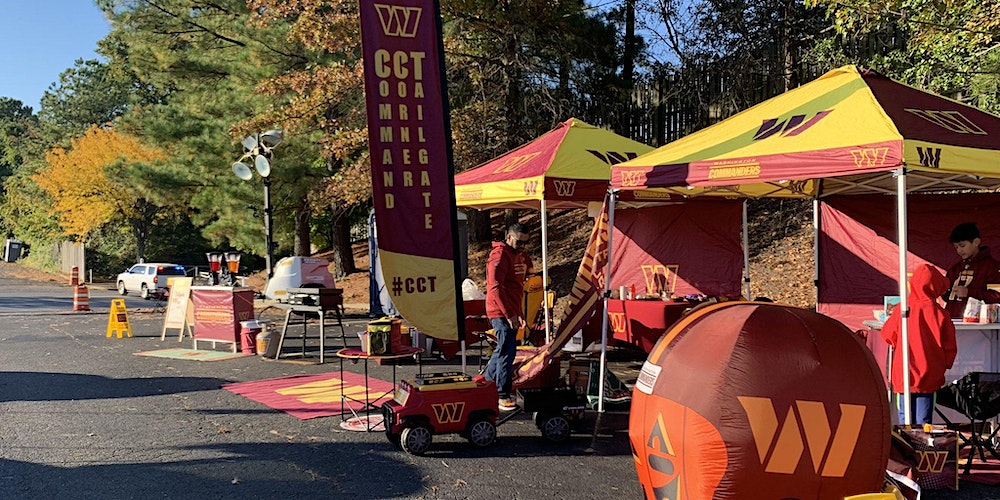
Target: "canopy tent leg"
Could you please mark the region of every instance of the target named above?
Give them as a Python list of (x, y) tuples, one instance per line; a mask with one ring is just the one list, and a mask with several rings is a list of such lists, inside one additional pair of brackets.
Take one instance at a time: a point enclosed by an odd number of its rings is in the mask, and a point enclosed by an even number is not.
[(819, 275), (819, 249), (820, 227), (821, 223), (820, 216), (820, 202), (817, 197), (812, 200), (813, 214), (813, 222), (814, 234), (813, 249), (814, 275), (813, 279), (814, 305), (819, 303), (818, 297)]
[(744, 297), (748, 300), (752, 300), (751, 282), (750, 273), (749, 247), (748, 228), (748, 213), (747, 200), (744, 198), (742, 206), (742, 239), (744, 271)]
[(900, 322), (902, 350), (903, 395), (904, 421), (900, 424), (908, 424), (912, 422), (912, 411), (910, 399), (910, 377), (909, 370), (910, 362), (909, 358), (910, 352), (909, 343), (908, 320), (909, 313), (907, 287), (907, 203), (906, 180), (906, 169), (904, 165), (895, 172), (897, 179), (897, 233), (899, 253), (899, 277), (898, 281), (900, 301), (898, 306), (900, 310)]
[(543, 281), (543, 293), (542, 302), (544, 311), (545, 337), (545, 344), (551, 343), (550, 317), (550, 307), (548, 299), (549, 287), (547, 244), (548, 240), (547, 233), (547, 213), (546, 202), (544, 196), (540, 201), (540, 212), (542, 241), (541, 245), (543, 268), (542, 267)]
[(601, 337), (601, 348), (599, 370), (598, 413), (604, 413), (604, 398), (606, 371), (607, 371), (606, 358), (608, 330), (608, 304), (612, 270), (613, 240), (615, 203), (617, 196), (617, 191), (611, 190), (608, 197), (608, 225), (607, 258), (603, 295), (603, 307)]

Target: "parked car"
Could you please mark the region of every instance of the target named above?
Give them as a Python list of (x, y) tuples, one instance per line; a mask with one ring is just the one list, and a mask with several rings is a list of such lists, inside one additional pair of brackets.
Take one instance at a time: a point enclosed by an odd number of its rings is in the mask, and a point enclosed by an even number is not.
[(126, 295), (130, 292), (138, 292), (143, 299), (148, 299), (154, 295), (165, 295), (168, 291), (168, 279), (172, 277), (182, 277), (186, 275), (184, 267), (176, 264), (168, 263), (141, 263), (134, 265), (126, 271), (118, 275), (116, 280), (118, 292), (122, 295)]

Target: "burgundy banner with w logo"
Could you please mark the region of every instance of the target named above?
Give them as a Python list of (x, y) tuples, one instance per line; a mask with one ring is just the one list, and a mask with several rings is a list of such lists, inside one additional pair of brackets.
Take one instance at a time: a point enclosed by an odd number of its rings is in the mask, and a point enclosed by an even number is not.
[(595, 223), (582, 261), (579, 267), (577, 276), (569, 297), (568, 313), (559, 325), (552, 342), (535, 350), (527, 350), (519, 349), (514, 382), (515, 386), (524, 384), (539, 374), (561, 351), (575, 333), (593, 317), (601, 303), (601, 294), (604, 289), (606, 278), (605, 274), (608, 256), (608, 234), (609, 230), (606, 199), (605, 204)]
[(379, 231), (379, 247), (382, 270), (393, 304), (408, 322), (433, 337), (454, 340), (463, 338), (461, 296), (455, 280), (459, 273), (452, 153), (440, 29), (439, 4), (433, 0), (361, 0), (360, 9), (369, 145), (373, 186), (373, 203)]

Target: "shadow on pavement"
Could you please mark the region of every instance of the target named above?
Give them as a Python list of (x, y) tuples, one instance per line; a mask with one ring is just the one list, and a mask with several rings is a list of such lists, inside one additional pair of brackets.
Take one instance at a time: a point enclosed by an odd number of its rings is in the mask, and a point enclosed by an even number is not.
[(38, 372), (0, 372), (0, 402), (17, 401), (47, 401), (124, 398), (144, 396), (152, 396), (177, 393), (216, 390), (229, 381), (224, 379), (205, 377), (161, 377), (116, 379), (97, 375), (64, 373)]
[(0, 498), (171, 498), (202, 499), (291, 498), (300, 499), (323, 498), (397, 498), (418, 494), (423, 488), (419, 469), (404, 463), (398, 453), (374, 453), (371, 445), (354, 443), (317, 444), (297, 443), (272, 444), (232, 444), (162, 450), (164, 456), (198, 454), (219, 458), (171, 461), (163, 460), (153, 463), (118, 463), (61, 467), (14, 460), (0, 460)]

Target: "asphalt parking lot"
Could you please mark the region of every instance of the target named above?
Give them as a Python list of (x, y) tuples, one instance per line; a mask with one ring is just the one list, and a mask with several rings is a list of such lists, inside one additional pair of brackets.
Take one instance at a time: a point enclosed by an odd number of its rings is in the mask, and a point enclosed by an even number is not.
[[(107, 313), (67, 314), (61, 307), (4, 313), (0, 339), (0, 499), (180, 498), (191, 499), (263, 498), (637, 498), (641, 496), (627, 443), (622, 415), (617, 415), (616, 431), (576, 435), (561, 445), (546, 444), (526, 414), (500, 426), (496, 445), (478, 450), (456, 435), (436, 436), (431, 450), (423, 457), (410, 456), (392, 446), (383, 434), (341, 430), (339, 416), (301, 420), (220, 388), (222, 384), (338, 370), (336, 357), (323, 364), (269, 361), (255, 356), (211, 362), (145, 357), (133, 353), (179, 346), (176, 336), (160, 341), (163, 312), (130, 313), (134, 338), (106, 338)], [(27, 284), (0, 278), (0, 303), (8, 293), (19, 301)], [(454, 370), (457, 362), (433, 361), (424, 370)], [(390, 368), (371, 365), (372, 377), (391, 378)], [(413, 377), (416, 365), (399, 366), (399, 377)], [(367, 319), (357, 319), (347, 329), (360, 330)], [(344, 370), (361, 372), (361, 365), (346, 362)], [(52, 285), (61, 295), (69, 288)]]

